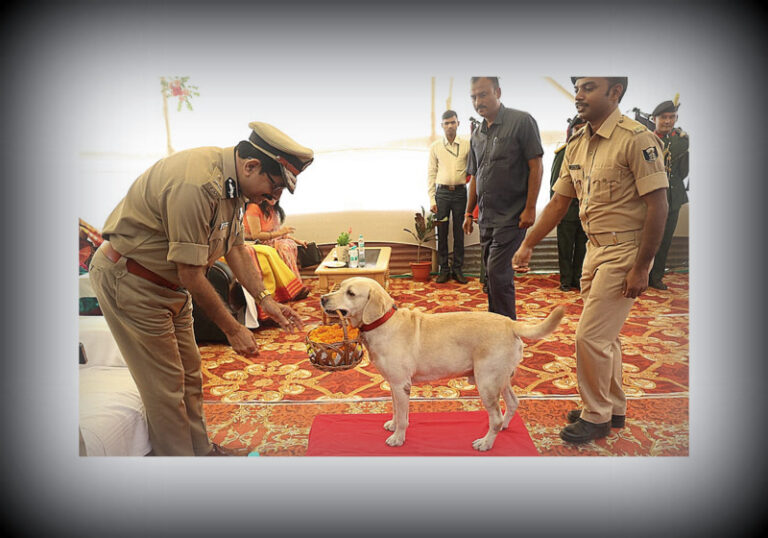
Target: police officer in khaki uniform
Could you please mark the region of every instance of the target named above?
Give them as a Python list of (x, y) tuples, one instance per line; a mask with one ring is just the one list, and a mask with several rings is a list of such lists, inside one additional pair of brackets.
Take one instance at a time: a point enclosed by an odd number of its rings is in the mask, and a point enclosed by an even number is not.
[(276, 302), (265, 289), (244, 246), (243, 219), (245, 201), (276, 203), (285, 188), (293, 194), (297, 175), (312, 162), (314, 153), (269, 124), (252, 121), (250, 138), (230, 148), (204, 147), (178, 152), (158, 161), (135, 181), (126, 195), (109, 216), (103, 228), (104, 241), (91, 262), (90, 275), (101, 308), (139, 390), (146, 409), (152, 453), (159, 456), (232, 455), (209, 441), (203, 416), (201, 358), (193, 333), (192, 296), (226, 335), (236, 354), (258, 356), (256, 336), (232, 317), (205, 276), (208, 268), (223, 254), (238, 280), (256, 299), (264, 310), (287, 331), (304, 328), (298, 313)]
[(555, 194), (513, 258), (513, 267), (519, 271), (527, 271), (533, 247), (556, 225), (567, 211), (573, 197), (579, 200), (579, 215), (589, 241), (581, 279), (581, 290), (584, 306), (576, 333), (577, 380), (584, 407), (567, 413), (570, 424), (561, 431), (560, 437), (567, 442), (580, 443), (606, 436), (612, 427), (624, 427), (626, 401), (622, 386), (622, 365), (619, 333), (635, 299), (647, 289), (650, 269), (664, 230), (667, 213), (667, 177), (659, 139), (643, 125), (621, 114), (617, 106), (627, 88), (627, 77), (581, 77), (572, 77), (577, 111), (588, 123), (573, 135), (567, 146), (559, 178), (553, 188)]

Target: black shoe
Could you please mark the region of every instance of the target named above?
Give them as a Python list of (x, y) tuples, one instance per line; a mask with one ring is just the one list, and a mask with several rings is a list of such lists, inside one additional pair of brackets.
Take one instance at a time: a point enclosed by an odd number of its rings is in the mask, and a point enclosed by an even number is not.
[[(625, 425), (625, 415), (612, 415), (611, 420), (611, 428), (623, 428)], [(579, 420), (581, 413), (582, 409), (572, 409), (567, 414), (567, 419), (569, 423), (573, 423)]]
[(587, 422), (580, 418), (575, 422), (570, 424), (561, 430), (560, 435), (561, 439), (567, 442), (579, 444), (589, 442), (589, 441), (605, 437), (610, 433), (611, 422), (607, 422), (602, 424), (595, 424)]
[(453, 274), (453, 279), (462, 284), (466, 284), (468, 282), (467, 278), (463, 275), (461, 271), (460, 270), (458, 271), (454, 271)]
[(570, 286), (563, 284), (561, 284), (559, 288), (561, 289), (559, 290), (566, 292), (571, 290), (572, 289)]
[(440, 273), (437, 277), (435, 282), (440, 284), (445, 283), (447, 282), (450, 276), (448, 273)]
[(660, 281), (653, 281), (649, 282), (649, 287), (651, 287), (660, 290), (668, 290), (668, 288), (663, 282), (659, 280)]
[(484, 283), (482, 287), (482, 292), (488, 295), (489, 291), (487, 283)]
[(570, 287), (572, 290), (579, 291), (581, 290), (580, 285), (580, 283), (576, 282), (578, 283), (572, 283)]

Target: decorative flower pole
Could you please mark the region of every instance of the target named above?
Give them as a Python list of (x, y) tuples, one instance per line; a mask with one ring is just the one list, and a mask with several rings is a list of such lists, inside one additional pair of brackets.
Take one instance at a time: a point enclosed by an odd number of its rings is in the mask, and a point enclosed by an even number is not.
[(168, 97), (178, 97), (178, 102), (177, 111), (181, 111), (182, 105), (186, 104), (188, 110), (193, 110), (190, 99), (194, 96), (199, 96), (198, 87), (187, 84), (189, 77), (160, 77), (161, 83), (161, 91), (163, 99), (163, 111), (166, 129), (167, 139), (167, 151), (170, 156), (174, 151), (171, 144), (170, 127), (168, 113)]

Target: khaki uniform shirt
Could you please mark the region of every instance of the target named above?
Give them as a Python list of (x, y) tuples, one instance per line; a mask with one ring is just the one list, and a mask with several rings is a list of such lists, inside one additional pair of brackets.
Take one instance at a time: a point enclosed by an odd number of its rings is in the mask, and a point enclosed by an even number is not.
[(243, 220), (245, 198), (241, 195), (237, 181), (234, 148), (203, 147), (179, 152), (158, 161), (135, 181), (124, 198), (108, 217), (103, 229), (103, 234), (117, 251), (173, 283), (179, 285), (176, 263), (200, 266), (209, 266), (233, 247), (244, 243)]
[(470, 144), (468, 140), (457, 135), (451, 145), (445, 136), (432, 143), (430, 149), (428, 171), (428, 192), (431, 205), (435, 205), (436, 184), (449, 185), (462, 185), (466, 183), (466, 174), (467, 162)]
[(554, 191), (568, 197), (577, 197), (579, 201), (579, 216), (585, 232), (591, 234), (633, 231), (643, 229), (647, 207), (640, 197), (660, 188), (668, 188), (668, 183), (660, 140), (643, 125), (621, 114), (617, 108), (604, 122), (595, 134), (589, 124), (574, 134), (568, 144), (558, 180), (553, 187)]

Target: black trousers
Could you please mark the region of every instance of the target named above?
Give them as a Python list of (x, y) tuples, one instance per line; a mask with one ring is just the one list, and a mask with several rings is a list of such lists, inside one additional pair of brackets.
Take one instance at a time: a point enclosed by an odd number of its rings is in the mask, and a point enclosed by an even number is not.
[(668, 253), (670, 248), (674, 233), (678, 220), (680, 209), (669, 209), (663, 237), (658, 251), (655, 257), (653, 266), (650, 273), (649, 278), (649, 282), (661, 282), (664, 275)]
[[(462, 270), (464, 255), (464, 239), (463, 224), (467, 198), (466, 186), (460, 186), (453, 190), (441, 188), (438, 184), (435, 195), (437, 210), (436, 216), (439, 221), (449, 216), (450, 220), (437, 224), (438, 254), (439, 272), (447, 274)], [(452, 224), (453, 236), (453, 255), (452, 264), (449, 264), (449, 257), (448, 242), (449, 228)]]
[(507, 316), (514, 320), (516, 316), (514, 274), (511, 263), (512, 258), (525, 237), (526, 230), (514, 225), (494, 228), (480, 226), (480, 237), (483, 259), (486, 265), (489, 307), (489, 311)]
[(582, 228), (580, 221), (563, 220), (557, 226), (558, 259), (560, 274), (560, 281), (561, 285), (573, 287), (580, 287), (579, 283), (581, 277), (582, 267), (586, 252), (586, 247), (587, 237)]

